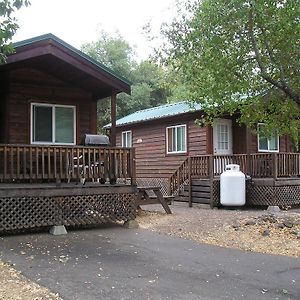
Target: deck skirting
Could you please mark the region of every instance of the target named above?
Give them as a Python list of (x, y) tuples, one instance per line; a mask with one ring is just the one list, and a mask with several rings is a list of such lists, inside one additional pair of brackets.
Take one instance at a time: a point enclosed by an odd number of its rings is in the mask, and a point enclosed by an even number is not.
[(24, 188), (13, 188), (8, 187), (0, 189), (0, 233), (27, 229), (47, 227), (57, 225), (73, 226), (96, 225), (111, 222), (126, 221), (134, 219), (136, 215), (136, 188), (133, 186), (99, 186), (56, 187), (28, 186)]
[[(300, 179), (280, 179), (276, 180), (268, 178), (269, 179), (253, 179), (247, 182), (246, 187), (246, 205), (251, 206), (272, 206), (274, 205), (284, 207), (300, 204)], [(217, 206), (220, 205), (220, 180), (216, 178), (213, 182), (213, 206)]]

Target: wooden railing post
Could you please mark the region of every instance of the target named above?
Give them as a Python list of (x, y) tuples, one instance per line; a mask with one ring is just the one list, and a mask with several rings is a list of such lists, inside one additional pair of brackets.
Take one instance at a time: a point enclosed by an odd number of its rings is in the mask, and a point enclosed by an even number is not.
[(209, 156), (208, 167), (209, 165), (208, 175), (210, 179), (213, 179), (214, 175), (214, 159), (213, 155), (211, 155)]
[(251, 157), (250, 153), (247, 153), (246, 160), (246, 171), (245, 173), (249, 175), (251, 175), (252, 171), (251, 170)]
[(272, 161), (273, 179), (276, 180), (277, 180), (278, 172), (278, 161), (277, 157), (278, 159), (277, 153), (273, 153), (272, 156)]
[(130, 158), (131, 164), (130, 162), (131, 168), (131, 183), (132, 185), (136, 185), (136, 165), (135, 152), (135, 148), (131, 148), (130, 151)]
[(188, 156), (188, 185), (189, 201), (189, 207), (192, 207), (192, 178), (191, 174), (192, 170), (192, 161), (190, 156)]
[(208, 159), (208, 166), (209, 168), (208, 172), (210, 185), (210, 206), (212, 209), (214, 205), (213, 192), (213, 186), (214, 170), (214, 156), (212, 155), (210, 155)]

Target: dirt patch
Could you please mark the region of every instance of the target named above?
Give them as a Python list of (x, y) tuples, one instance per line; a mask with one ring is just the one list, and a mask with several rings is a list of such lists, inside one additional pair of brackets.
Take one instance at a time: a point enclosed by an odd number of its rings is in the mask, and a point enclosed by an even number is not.
[(59, 296), (52, 293), (47, 289), (29, 280), (18, 272), (12, 268), (7, 264), (0, 261), (0, 299), (7, 300), (42, 300), (46, 299), (53, 300), (57, 300), (61, 299)]
[(143, 206), (147, 210), (140, 211), (137, 220), (140, 227), (160, 233), (192, 240), (199, 242), (231, 248), (236, 248), (241, 250), (296, 257), (300, 257), (300, 214), (287, 211), (283, 211), (276, 213), (271, 213), (261, 210), (237, 210), (215, 209), (188, 208), (186, 204), (176, 204), (171, 206), (173, 214), (167, 216), (159, 206)]

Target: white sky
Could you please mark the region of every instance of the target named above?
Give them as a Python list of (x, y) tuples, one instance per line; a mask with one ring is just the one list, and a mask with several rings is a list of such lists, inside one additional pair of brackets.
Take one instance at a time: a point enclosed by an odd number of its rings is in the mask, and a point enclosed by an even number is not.
[(153, 32), (157, 34), (162, 23), (171, 21), (175, 14), (175, 4), (176, 0), (31, 0), (31, 6), (21, 8), (15, 15), (18, 21), (20, 27), (13, 39), (14, 42), (48, 33), (52, 33), (73, 46), (79, 49), (83, 43), (89, 42), (97, 40), (97, 34), (102, 30), (112, 34), (118, 31), (131, 46), (136, 46), (137, 55), (139, 59), (145, 59), (151, 53), (151, 47), (150, 43), (143, 34), (142, 27), (150, 21), (152, 26)]

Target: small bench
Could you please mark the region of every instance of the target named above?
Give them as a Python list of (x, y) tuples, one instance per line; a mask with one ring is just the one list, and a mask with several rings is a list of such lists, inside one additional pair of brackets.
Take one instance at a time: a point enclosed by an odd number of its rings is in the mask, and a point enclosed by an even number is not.
[[(161, 204), (168, 215), (172, 213), (170, 209), (166, 200), (160, 190), (160, 187), (156, 186), (139, 186), (141, 187), (137, 187), (138, 192), (137, 197), (138, 195), (137, 204), (138, 206), (142, 205), (155, 204)], [(152, 191), (156, 197), (152, 197), (148, 195), (149, 194), (147, 193)], [(168, 197), (169, 202), (170, 201), (170, 197)]]

